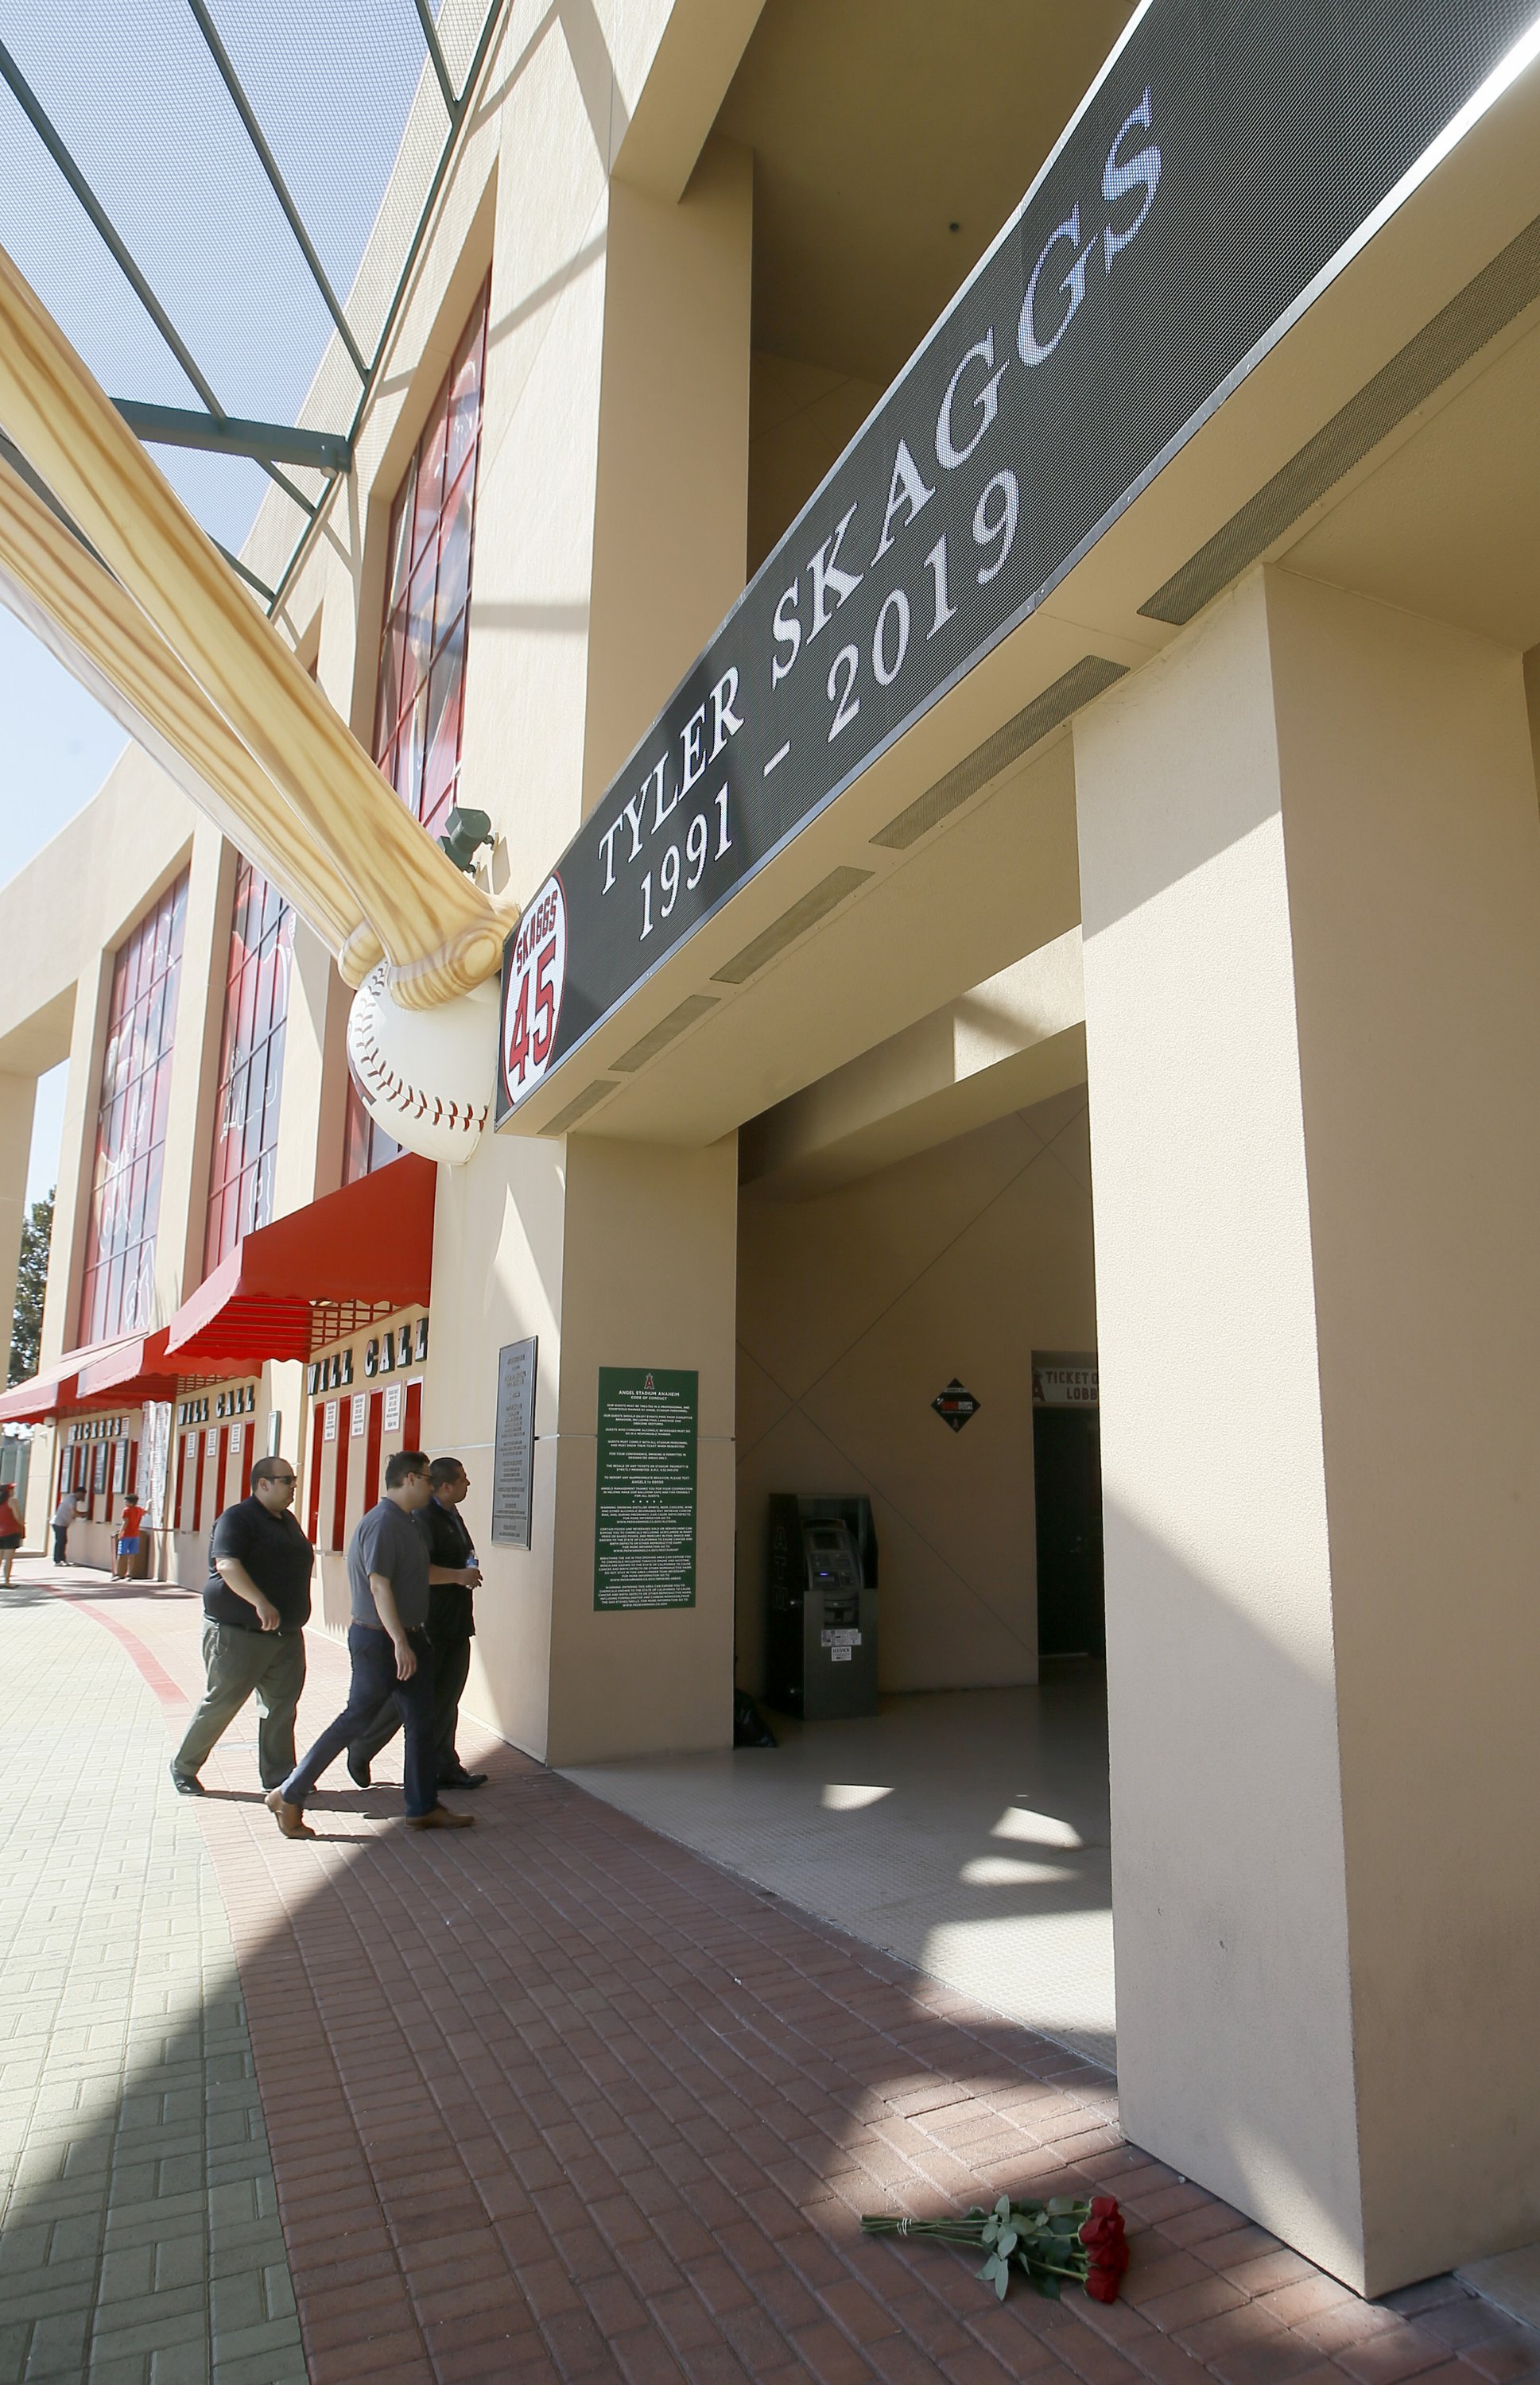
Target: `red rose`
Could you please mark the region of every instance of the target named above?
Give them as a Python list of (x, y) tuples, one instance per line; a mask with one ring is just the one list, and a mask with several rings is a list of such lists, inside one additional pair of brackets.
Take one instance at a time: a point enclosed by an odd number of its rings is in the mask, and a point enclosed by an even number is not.
[(1086, 2249), (1121, 2247), (1124, 2244), (1124, 2224), (1121, 2214), (1114, 2204), (1110, 2216), (1094, 2214), (1082, 2227), (1079, 2233), (1081, 2242)]
[(1085, 2291), (1090, 2298), (1104, 2304), (1110, 2304), (1118, 2300), (1120, 2271), (1097, 2266), (1090, 2270), (1085, 2280)]
[(1115, 2197), (1108, 2195), (1099, 2195), (1092, 2198), (1090, 2204), (1090, 2214), (1093, 2218), (1121, 2218), (1119, 2203)]

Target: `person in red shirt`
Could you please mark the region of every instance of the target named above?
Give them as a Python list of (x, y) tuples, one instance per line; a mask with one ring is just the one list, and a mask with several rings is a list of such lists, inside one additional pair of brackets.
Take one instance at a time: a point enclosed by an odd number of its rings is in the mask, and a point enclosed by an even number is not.
[(114, 1579), (129, 1579), (132, 1562), (139, 1551), (141, 1528), (146, 1510), (131, 1500), (124, 1507), (120, 1518), (119, 1537), (117, 1541), (113, 1571)]
[(14, 1554), (20, 1545), (23, 1536), (23, 1521), (12, 1501), (12, 1484), (0, 1482), (0, 1587), (10, 1586)]

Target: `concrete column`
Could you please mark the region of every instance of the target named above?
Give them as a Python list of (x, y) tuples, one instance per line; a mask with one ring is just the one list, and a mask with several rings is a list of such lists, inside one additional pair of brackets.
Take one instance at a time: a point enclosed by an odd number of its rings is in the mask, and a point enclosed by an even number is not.
[[(441, 1170), (435, 1229), (433, 1349), (422, 1428), (430, 1450), (460, 1453), (473, 1481), (466, 1511), (486, 1577), (467, 1707), (553, 1765), (732, 1743), (737, 1192), (735, 1137), (700, 1152), (571, 1137), (565, 1144), (503, 1137), (467, 1169)], [(621, 1613), (595, 1610), (595, 1535), (598, 1370), (600, 1367), (694, 1368), (700, 1376), (695, 1606)], [(490, 1507), (498, 1349), (532, 1333), (539, 1338), (532, 1547), (526, 1553), (492, 1542)]]
[(165, 1323), (203, 1279), (208, 1190), (213, 1153), (213, 1097), (218, 1079), (230, 944), (233, 887), (238, 855), (211, 823), (201, 820), (195, 830), (188, 868), (189, 878), (155, 1267), (157, 1323)]
[(750, 151), (718, 136), (708, 142), (682, 202), (671, 206), (617, 181), (610, 185), (589, 640), (582, 808), (592, 806), (744, 588), (746, 568), (753, 162)]
[(339, 976), (332, 954), (302, 921), (295, 919), (291, 968), (274, 1192), (274, 1217), (285, 1216), (338, 1187), (341, 1178), (343, 1130), (347, 1085), (344, 1034), (351, 993)]
[(92, 1223), (95, 1143), (106, 1020), (114, 961), (113, 951), (105, 948), (76, 980), (57, 1183), (42, 1342), (42, 1362), (47, 1366), (78, 1342), (81, 1285)]
[(17, 1074), (0, 1074), (0, 1309), (8, 1353), (15, 1303), (21, 1237), (26, 1213), (25, 1192), (29, 1171), (36, 1080)]
[(1076, 729), (1101, 1367), (1121, 2089), (1130, 2137), (1235, 2203), (1356, 2288), (1372, 2293), (1540, 2234), (1540, 2042), (1532, 2021), (1540, 1955), (1535, 1449), (1540, 1425), (1540, 843), (1520, 657), (1450, 629), (1271, 569), (1254, 575), (1153, 665), (1096, 706)]

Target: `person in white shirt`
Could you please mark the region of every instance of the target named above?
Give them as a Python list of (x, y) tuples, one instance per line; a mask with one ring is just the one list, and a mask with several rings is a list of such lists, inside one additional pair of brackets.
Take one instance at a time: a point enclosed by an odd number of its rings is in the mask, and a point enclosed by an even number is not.
[(69, 1529), (83, 1502), (74, 1491), (67, 1489), (61, 1496), (52, 1519), (53, 1542), (53, 1561), (56, 1567), (66, 1564), (66, 1546)]

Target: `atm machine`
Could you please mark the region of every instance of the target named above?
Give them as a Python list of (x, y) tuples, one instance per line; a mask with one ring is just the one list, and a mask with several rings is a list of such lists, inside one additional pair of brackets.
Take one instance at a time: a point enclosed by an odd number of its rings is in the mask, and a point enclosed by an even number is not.
[(808, 1721), (870, 1716), (878, 1712), (877, 1548), (870, 1499), (862, 1494), (809, 1496), (772, 1493), (769, 1503), (767, 1704)]

